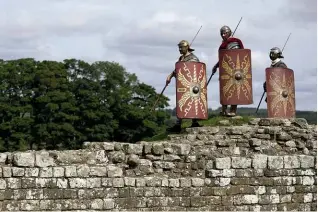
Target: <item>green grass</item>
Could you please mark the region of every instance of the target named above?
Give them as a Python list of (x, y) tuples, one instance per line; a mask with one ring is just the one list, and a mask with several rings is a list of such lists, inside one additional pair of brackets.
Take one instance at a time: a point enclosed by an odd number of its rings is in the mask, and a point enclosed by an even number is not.
[[(233, 119), (229, 117), (225, 117), (211, 114), (209, 119), (205, 120), (200, 120), (199, 123), (205, 127), (208, 126), (220, 126), (219, 122), (222, 120), (228, 120), (231, 126), (240, 126), (244, 124), (247, 124), (252, 118), (256, 118), (252, 116), (242, 116), (242, 119)], [(164, 131), (154, 136), (153, 137), (144, 139), (146, 141), (158, 141), (167, 139), (167, 138), (170, 133)], [(190, 127), (192, 122), (191, 120), (183, 120), (182, 125), (182, 129)]]
[[(242, 116), (242, 119), (233, 119), (229, 117), (219, 116), (213, 116), (206, 120), (200, 120), (199, 123), (204, 126), (217, 126), (221, 125), (218, 123), (222, 120), (228, 120), (230, 124), (230, 125), (235, 126), (239, 126), (245, 124), (246, 124), (254, 117), (250, 116)], [(184, 120), (182, 124), (182, 128), (186, 128), (191, 126), (192, 121), (190, 120)]]

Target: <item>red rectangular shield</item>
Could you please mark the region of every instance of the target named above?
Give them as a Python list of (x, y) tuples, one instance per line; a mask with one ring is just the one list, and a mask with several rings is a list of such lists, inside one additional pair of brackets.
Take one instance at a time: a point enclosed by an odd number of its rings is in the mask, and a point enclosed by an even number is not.
[(252, 74), (251, 53), (251, 49), (235, 49), (231, 50), (219, 50), (219, 72), (220, 100), (221, 105), (246, 105), (253, 104)]
[(296, 113), (295, 104), (295, 93), (294, 74), (293, 70), (286, 68), (275, 67), (273, 68), (268, 68), (265, 70), (266, 74), (266, 79), (267, 101), (267, 109), (269, 118), (294, 118)]
[(178, 118), (183, 119), (208, 119), (207, 89), (206, 68), (205, 63), (199, 62), (177, 62), (175, 66), (176, 74), (176, 113)]

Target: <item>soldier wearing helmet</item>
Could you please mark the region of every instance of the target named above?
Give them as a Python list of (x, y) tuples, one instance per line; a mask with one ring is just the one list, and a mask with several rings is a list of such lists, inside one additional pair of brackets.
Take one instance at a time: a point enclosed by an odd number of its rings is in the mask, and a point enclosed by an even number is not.
[[(284, 58), (283, 54), (282, 56), (282, 52), (279, 47), (274, 47), (270, 49), (269, 58), (270, 56), (271, 62), (271, 66), (270, 66), (271, 68), (276, 67), (287, 68), (287, 66), (282, 60), (282, 58)], [(266, 80), (263, 85), (264, 92), (266, 92)], [(267, 98), (266, 97), (265, 102), (267, 102)]]
[[(226, 26), (222, 26), (220, 30), (220, 34), (223, 40), (219, 48), (219, 50), (224, 49), (244, 49), (244, 47), (242, 42), (240, 39), (233, 37), (231, 37), (232, 33), (230, 27)], [(237, 107), (237, 105), (231, 105), (230, 111), (228, 114), (227, 109), (227, 105), (222, 105), (222, 108), (221, 115), (234, 116), (236, 115)], [(213, 76), (216, 72), (218, 67), (219, 67), (219, 63), (220, 62), (216, 63), (212, 70), (212, 74)]]
[[(185, 40), (182, 40), (178, 43), (179, 51), (181, 55), (178, 60), (179, 63), (180, 61), (187, 62), (200, 62), (198, 58), (195, 54), (191, 53), (195, 50), (191, 48), (189, 42)], [(177, 132), (181, 131), (181, 129), (182, 119), (177, 119), (176, 125), (169, 130), (173, 131), (177, 131)], [(176, 77), (176, 70), (175, 70), (170, 74), (169, 74), (166, 80), (166, 85), (168, 85), (173, 77)], [(192, 119), (192, 123), (191, 127), (200, 127), (200, 125), (196, 119)]]

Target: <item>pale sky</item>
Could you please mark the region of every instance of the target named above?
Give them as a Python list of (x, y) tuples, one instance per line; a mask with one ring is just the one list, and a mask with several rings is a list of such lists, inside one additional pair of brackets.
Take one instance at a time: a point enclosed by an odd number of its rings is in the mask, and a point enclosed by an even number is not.
[[(253, 94), (254, 104), (247, 107), (257, 107), (263, 91), (262, 85), (265, 79), (265, 69), (270, 66), (269, 51), (274, 46), (282, 48), (289, 34), (292, 34), (283, 52), (285, 63), (294, 70), (296, 94), (296, 110), (317, 110), (317, 0), (244, 0), (236, 1), (202, 0), (198, 1), (180, 0), (61, 0), (0, 0), (0, 59), (14, 59), (26, 57), (32, 57), (38, 60), (60, 60), (72, 58), (81, 59), (88, 62), (101, 61), (116, 61), (125, 67), (128, 72), (135, 73), (140, 81), (155, 87), (156, 91), (160, 93), (165, 84), (166, 77), (174, 68), (175, 63), (179, 56), (177, 45), (179, 41), (184, 39), (190, 42), (202, 24), (201, 30), (193, 44), (194, 52), (207, 66), (207, 77), (211, 76), (211, 69), (217, 61), (218, 50), (221, 40), (219, 29), (224, 25), (228, 25), (234, 30), (239, 20), (243, 16), (241, 23), (234, 36), (241, 39), (245, 47), (252, 50)], [(218, 78), (215, 74), (208, 87), (208, 107), (215, 109), (220, 106)], [(171, 108), (175, 106), (175, 84), (174, 79), (165, 91), (165, 95), (169, 96)], [(264, 101), (260, 108), (267, 108)]]

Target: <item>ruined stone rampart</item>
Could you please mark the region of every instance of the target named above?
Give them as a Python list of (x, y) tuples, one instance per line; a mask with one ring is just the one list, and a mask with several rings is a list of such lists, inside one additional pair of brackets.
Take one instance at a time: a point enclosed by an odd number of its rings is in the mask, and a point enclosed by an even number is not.
[(304, 119), (286, 120), (254, 119), (249, 125), (241, 126), (205, 127), (188, 129), (185, 134), (170, 136), (167, 141), (155, 142), (141, 142), (136, 144), (118, 143), (87, 143), (84, 150), (54, 151), (37, 151), (6, 153), (0, 153), (0, 207), (2, 211), (25, 210), (141, 210), (149, 211), (154, 210), (176, 210), (180, 211), (191, 210), (203, 211), (236, 210), (275, 210), (316, 210), (316, 195), (317, 189), (316, 168), (316, 149), (317, 135), (316, 126), (309, 126)]

